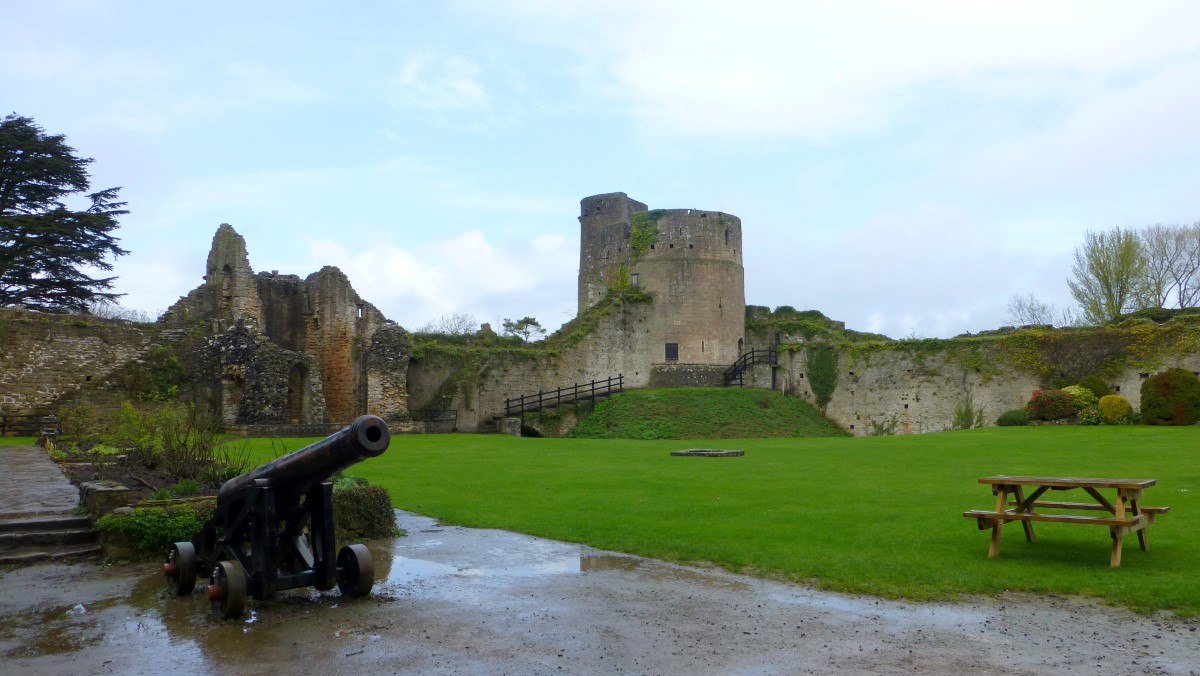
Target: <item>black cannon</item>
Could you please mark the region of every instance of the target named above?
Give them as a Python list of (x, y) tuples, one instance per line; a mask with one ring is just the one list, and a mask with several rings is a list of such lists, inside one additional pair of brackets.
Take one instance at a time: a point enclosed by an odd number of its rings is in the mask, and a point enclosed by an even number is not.
[(177, 597), (192, 594), (198, 575), (209, 577), (206, 593), (216, 616), (225, 620), (243, 615), (247, 594), (258, 600), (271, 599), (277, 591), (311, 586), (323, 592), (338, 586), (344, 596), (367, 596), (375, 580), (369, 550), (362, 544), (345, 545), (334, 560), (334, 532), (331, 475), (362, 460), (382, 454), (389, 445), (390, 435), (384, 420), (367, 414), (330, 436), (225, 482), (219, 490), (215, 513), (191, 542), (176, 542), (170, 547), (164, 567), (168, 590)]

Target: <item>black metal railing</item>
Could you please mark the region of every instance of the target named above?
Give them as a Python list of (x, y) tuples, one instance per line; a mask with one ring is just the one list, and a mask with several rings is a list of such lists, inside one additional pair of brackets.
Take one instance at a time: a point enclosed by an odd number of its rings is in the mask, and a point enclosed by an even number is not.
[(623, 374), (600, 381), (594, 380), (588, 383), (562, 387), (552, 391), (514, 397), (505, 400), (505, 416), (514, 416), (584, 400), (596, 400), (623, 391)]
[(730, 367), (725, 371), (723, 376), (725, 386), (735, 385), (744, 386), (744, 373), (752, 366), (759, 364), (768, 364), (772, 366), (777, 365), (777, 353), (774, 347), (763, 349), (753, 349), (745, 353)]

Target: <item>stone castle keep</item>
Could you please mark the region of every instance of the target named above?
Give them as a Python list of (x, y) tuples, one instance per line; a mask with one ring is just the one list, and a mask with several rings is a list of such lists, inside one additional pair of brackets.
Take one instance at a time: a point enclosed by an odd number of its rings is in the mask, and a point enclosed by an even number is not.
[(782, 322), (765, 307), (746, 311), (741, 220), (726, 213), (693, 209), (652, 210), (621, 192), (585, 197), (581, 202), (578, 316), (541, 344), (518, 348), (481, 333), (460, 347), (413, 345), (411, 334), (360, 297), (340, 270), (328, 266), (306, 277), (253, 271), (243, 238), (229, 224), (218, 227), (200, 286), (181, 299), (153, 325), (6, 310), (0, 312), (0, 414), (46, 415), (79, 398), (105, 405), (130, 397), (135, 374), (155, 368), (154, 353), (170, 347), (195, 385), (193, 396), (214, 408), (227, 426), (335, 424), (370, 411), (396, 424), (453, 410), (459, 431), (486, 430), (505, 412), (504, 399), (621, 375), (626, 388), (723, 385), (725, 371), (749, 350), (776, 348), (777, 363), (750, 366), (743, 376), (746, 386), (777, 389), (820, 405), (828, 417), (853, 434), (916, 433), (946, 429), (964, 401), (985, 411), (989, 425), (1003, 411), (1023, 406), (1032, 391), (1052, 378), (1070, 378), (1107, 370), (1115, 387), (1136, 405), (1139, 383), (1149, 372), (1173, 366), (1200, 370), (1199, 327), (1183, 320), (1087, 333), (1060, 330), (1035, 336), (1052, 363), (1026, 352), (1030, 337), (936, 341), (878, 341), (836, 348), (835, 371), (818, 380), (810, 370), (811, 348), (824, 340), (806, 317), (820, 313), (795, 313), (797, 319)]
[(581, 246), (578, 288), (580, 314), (603, 299), (613, 284), (634, 286), (653, 295), (657, 311), (648, 319), (646, 349), (651, 351), (660, 343), (663, 362), (728, 366), (738, 358), (744, 346), (745, 303), (740, 220), (727, 214), (697, 210), (676, 210), (648, 211), (648, 207), (620, 192), (584, 198), (581, 203)]

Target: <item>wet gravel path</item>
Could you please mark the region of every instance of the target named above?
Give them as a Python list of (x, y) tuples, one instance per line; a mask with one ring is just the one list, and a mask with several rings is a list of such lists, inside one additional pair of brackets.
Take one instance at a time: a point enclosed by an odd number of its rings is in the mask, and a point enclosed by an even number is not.
[(411, 537), (373, 544), (378, 582), (370, 598), (344, 602), (339, 596), (290, 591), (271, 603), (254, 604), (243, 622), (212, 621), (201, 598), (167, 599), (154, 565), (103, 567), (87, 564), (7, 570), (0, 579), (0, 663), (7, 674), (161, 673), (171, 670), (199, 673), (606, 674), (1047, 674), (1200, 674), (1200, 623), (1162, 617), (1145, 617), (1085, 600), (1050, 597), (1016, 597), (959, 604), (914, 604), (844, 596), (712, 570), (683, 567), (505, 532), (444, 526), (424, 517), (399, 512), (399, 521)]
[(60, 469), (48, 456), (45, 450), (38, 446), (0, 446), (0, 518), (70, 513), (79, 501), (79, 491), (64, 475)]

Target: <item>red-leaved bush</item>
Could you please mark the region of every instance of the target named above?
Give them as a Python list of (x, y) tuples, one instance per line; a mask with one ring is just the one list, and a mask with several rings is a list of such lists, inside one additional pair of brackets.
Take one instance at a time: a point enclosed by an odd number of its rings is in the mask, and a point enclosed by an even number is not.
[(1071, 417), (1076, 413), (1071, 394), (1058, 389), (1039, 389), (1034, 391), (1032, 397), (1026, 407), (1032, 420), (1059, 420)]

